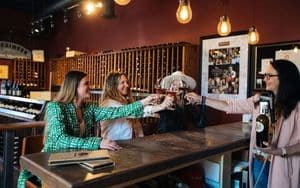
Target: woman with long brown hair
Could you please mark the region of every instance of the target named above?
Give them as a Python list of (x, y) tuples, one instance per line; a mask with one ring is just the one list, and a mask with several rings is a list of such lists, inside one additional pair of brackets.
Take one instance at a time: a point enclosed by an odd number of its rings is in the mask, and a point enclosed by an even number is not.
[[(127, 77), (124, 73), (116, 72), (111, 72), (107, 77), (105, 81), (104, 90), (101, 98), (99, 102), (100, 106), (107, 107), (119, 107), (133, 102), (134, 100), (131, 93), (130, 89), (130, 85)], [(138, 119), (126, 118), (118, 118), (120, 119), (101, 121), (101, 137), (110, 139), (111, 140), (118, 140), (129, 139), (137, 137), (142, 137), (144, 136), (141, 124)], [(154, 113), (164, 109), (168, 108), (168, 105), (172, 103), (173, 99), (171, 97), (167, 96), (162, 104), (158, 105), (145, 106), (144, 110), (145, 112), (143, 116), (150, 116)]]
[[(266, 68), (264, 76), (264, 80), (266, 84), (266, 90), (273, 92), (275, 99), (275, 114), (277, 120), (275, 126), (273, 139), (268, 148), (258, 148), (256, 145), (256, 121), (252, 122), (252, 128), (250, 141), (249, 162), (250, 188), (254, 187), (257, 188), (280, 188), (284, 187), (289, 188), (300, 188), (300, 112), (300, 77), (298, 67), (293, 63), (286, 60), (277, 60), (270, 63)], [(257, 94), (247, 99), (231, 100), (224, 100), (209, 98), (206, 99), (206, 104), (210, 107), (230, 113), (239, 113), (252, 114), (254, 120), (259, 114), (259, 105), (255, 105), (260, 99), (260, 94)], [(194, 93), (188, 93), (185, 97), (190, 103), (201, 103), (201, 97)]]

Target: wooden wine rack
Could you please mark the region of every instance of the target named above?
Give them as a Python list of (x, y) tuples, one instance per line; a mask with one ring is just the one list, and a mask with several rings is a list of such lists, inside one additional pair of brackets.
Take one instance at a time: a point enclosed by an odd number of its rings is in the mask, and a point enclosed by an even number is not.
[(78, 70), (87, 72), (90, 83), (92, 89), (102, 89), (106, 76), (113, 71), (117, 71), (126, 73), (129, 79), (131, 86), (135, 91), (139, 92), (154, 93), (154, 85), (158, 79), (171, 74), (173, 72), (179, 70), (193, 77), (197, 80), (198, 76), (197, 47), (198, 46), (183, 42), (179, 43), (165, 44), (125, 49), (117, 51), (103, 52), (93, 55), (76, 56), (71, 58), (66, 58), (52, 59), (50, 62), (51, 66), (50, 70), (52, 73), (52, 85), (59, 86), (62, 82), (66, 73), (71, 70)]
[(47, 70), (46, 65), (45, 63), (35, 62), (29, 59), (15, 59), (14, 58), (13, 63), (12, 81), (17, 81), (28, 89), (31, 90), (44, 90), (46, 89), (47, 81)]

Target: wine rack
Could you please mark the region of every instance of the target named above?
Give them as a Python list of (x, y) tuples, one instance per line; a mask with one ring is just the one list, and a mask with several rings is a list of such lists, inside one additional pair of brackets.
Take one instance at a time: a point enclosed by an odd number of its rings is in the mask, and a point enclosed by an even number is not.
[(12, 81), (15, 81), (21, 84), (29, 90), (42, 90), (46, 89), (47, 81), (47, 68), (45, 63), (35, 62), (29, 59), (15, 59), (14, 58), (13, 63)]
[(163, 44), (152, 46), (147, 46), (134, 48), (124, 49), (117, 51), (102, 52), (92, 55), (77, 56), (70, 58), (59, 58), (50, 60), (50, 70), (52, 73), (52, 85), (60, 86), (66, 73), (71, 70), (78, 70), (87, 72), (90, 83), (92, 89), (102, 89), (105, 79), (109, 72), (116, 71), (127, 73), (132, 89), (138, 92), (140, 91), (150, 93), (154, 93), (154, 85), (157, 80), (165, 76), (169, 75), (173, 72), (179, 70), (195, 78), (198, 78), (197, 60), (197, 47), (198, 46), (183, 42), (177, 43)]

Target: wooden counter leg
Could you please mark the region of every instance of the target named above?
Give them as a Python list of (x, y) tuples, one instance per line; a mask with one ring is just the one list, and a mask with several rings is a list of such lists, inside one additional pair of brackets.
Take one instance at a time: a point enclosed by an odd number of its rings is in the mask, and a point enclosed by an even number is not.
[(13, 165), (13, 148), (14, 142), (13, 144), (14, 136), (14, 132), (12, 131), (8, 131), (8, 130), (4, 132), (3, 153), (3, 167), (2, 178), (2, 182), (0, 187), (7, 188), (12, 186), (14, 181), (13, 180), (13, 170), (14, 172)]
[(230, 188), (231, 186), (231, 163), (232, 159), (231, 152), (228, 152), (221, 155), (221, 160), (220, 183), (220, 188)]

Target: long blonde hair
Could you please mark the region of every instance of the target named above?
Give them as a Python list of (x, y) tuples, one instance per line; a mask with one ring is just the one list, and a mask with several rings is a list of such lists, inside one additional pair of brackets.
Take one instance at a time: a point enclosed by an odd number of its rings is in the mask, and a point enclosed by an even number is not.
[[(64, 80), (57, 95), (53, 101), (65, 103), (69, 103), (73, 102), (76, 97), (77, 93), (77, 88), (80, 82), (83, 78), (87, 76), (87, 74), (83, 72), (79, 71), (69, 71), (65, 76)], [(48, 125), (47, 121), (46, 124), (44, 128), (44, 133), (43, 144), (45, 144), (47, 139)], [(44, 118), (46, 119), (47, 113)]]
[(83, 72), (79, 71), (69, 71), (65, 76), (64, 80), (57, 95), (54, 100), (55, 101), (64, 103), (68, 103), (73, 102), (77, 95), (77, 88), (80, 82), (83, 78), (87, 76), (87, 74)]
[(124, 104), (128, 104), (134, 101), (133, 99), (130, 90), (127, 95), (128, 96), (124, 96), (118, 91), (118, 87), (121, 76), (123, 76), (127, 77), (126, 74), (118, 72), (112, 72), (106, 77), (105, 81), (103, 93), (99, 101), (99, 105), (103, 105), (104, 104), (106, 100), (110, 99), (115, 100), (119, 102), (124, 105)]

